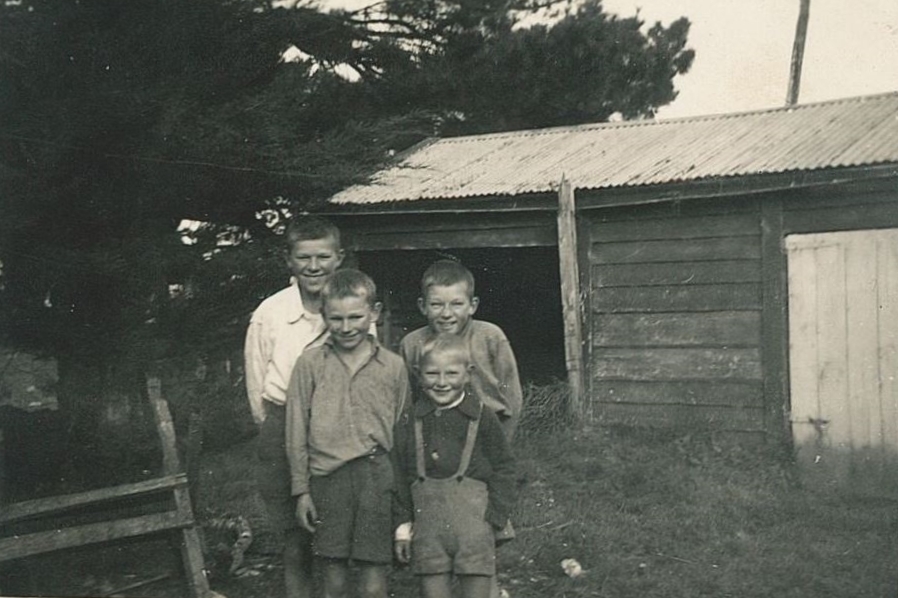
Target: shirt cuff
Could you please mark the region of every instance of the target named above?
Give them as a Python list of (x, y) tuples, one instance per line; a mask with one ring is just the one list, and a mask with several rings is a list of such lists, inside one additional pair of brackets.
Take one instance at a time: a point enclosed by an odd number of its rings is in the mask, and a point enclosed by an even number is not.
[(291, 496), (296, 497), (309, 492), (309, 483), (307, 478), (292, 478), (291, 483)]
[(409, 541), (412, 539), (413, 531), (413, 522), (404, 522), (397, 527), (394, 533), (394, 540), (398, 542), (401, 541)]

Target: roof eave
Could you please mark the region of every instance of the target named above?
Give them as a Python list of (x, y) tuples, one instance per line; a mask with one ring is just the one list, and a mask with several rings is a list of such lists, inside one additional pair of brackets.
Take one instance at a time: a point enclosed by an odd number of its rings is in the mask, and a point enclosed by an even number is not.
[[(745, 196), (893, 178), (898, 179), (898, 162), (869, 165), (709, 178), (700, 180), (649, 185), (575, 189), (578, 209), (592, 209), (707, 198)], [(557, 207), (557, 196), (553, 191), (510, 195), (423, 199), (408, 199), (369, 204), (329, 204), (317, 212), (324, 216), (354, 216), (390, 214), (451, 213), (554, 211)]]

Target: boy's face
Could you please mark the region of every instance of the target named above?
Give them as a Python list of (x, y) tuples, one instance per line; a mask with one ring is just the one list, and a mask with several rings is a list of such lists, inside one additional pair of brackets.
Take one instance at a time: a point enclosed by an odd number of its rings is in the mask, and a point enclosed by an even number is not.
[(349, 296), (338, 298), (327, 298), (323, 305), (323, 313), (328, 330), (336, 348), (341, 351), (348, 352), (352, 351), (361, 345), (367, 337), (370, 327), (378, 319), (380, 308), (379, 303), (371, 307), (366, 296)]
[(420, 383), (423, 391), (433, 402), (440, 406), (450, 405), (461, 397), (469, 380), (468, 361), (464, 355), (457, 351), (436, 351), (427, 355), (420, 365)]
[(344, 252), (332, 236), (320, 239), (302, 240), (295, 242), (286, 257), (286, 262), (291, 274), (295, 277), (304, 296), (316, 296), (320, 294), (325, 283), (341, 264), (344, 256)]
[(419, 300), (419, 308), (428, 321), (430, 328), (438, 333), (460, 334), (476, 311), (478, 304), (478, 298), (469, 296), (469, 290), (466, 283), (459, 282), (451, 285), (431, 285), (427, 290), (426, 296)]

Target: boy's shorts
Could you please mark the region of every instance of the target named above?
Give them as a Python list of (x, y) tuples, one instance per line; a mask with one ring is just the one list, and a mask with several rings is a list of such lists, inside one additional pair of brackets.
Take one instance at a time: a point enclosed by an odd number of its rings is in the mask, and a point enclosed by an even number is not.
[(326, 476), (311, 476), (310, 481), (310, 492), (319, 518), (314, 536), (314, 548), (316, 556), (338, 559), (348, 559), (379, 564), (390, 564), (392, 560), (392, 512), (393, 470), (389, 456), (379, 448), (369, 455), (354, 459)]
[(265, 401), (266, 418), (260, 428), (257, 440), (257, 451), (258, 463), (255, 473), (257, 484), (264, 503), (269, 524), (276, 539), (275, 544), (280, 552), (283, 548), (283, 540), (285, 532), (303, 528), (299, 524), (295, 516), (296, 500), (291, 494), (289, 465), (286, 454), (285, 441), (286, 407)]
[[(488, 498), (486, 484), (466, 477), (459, 481), (454, 478), (435, 480), (431, 479), (413, 484), (415, 500), (416, 517), (412, 542), (412, 565), (415, 575), (430, 575), (452, 573), (459, 575), (494, 576), (496, 568), (495, 559), (495, 533), (491, 525), (484, 519)], [(430, 487), (422, 491), (421, 484)]]

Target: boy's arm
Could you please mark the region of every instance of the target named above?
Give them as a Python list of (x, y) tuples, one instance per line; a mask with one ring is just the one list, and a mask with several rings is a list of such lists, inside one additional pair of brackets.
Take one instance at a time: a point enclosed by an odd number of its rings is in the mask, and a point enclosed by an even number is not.
[(507, 408), (511, 421), (508, 425), (507, 436), (512, 439), (518, 422), (521, 416), (523, 405), (523, 393), (516, 360), (509, 341), (504, 335), (497, 344), (495, 350), (494, 365), (499, 387), (502, 402)]
[(515, 460), (497, 417), (492, 411), (484, 409), (481, 418), (481, 431), (478, 435), (478, 442), (482, 443), (482, 449), (485, 456), (489, 461), (492, 472), (490, 478), (487, 482), (488, 492), (488, 504), (485, 518), (495, 529), (502, 529), (508, 520), (516, 501), (516, 486), (515, 477), (516, 473)]
[(270, 350), (266, 343), (264, 325), (254, 314), (248, 326), (244, 346), (244, 364), (247, 395), (254, 421), (258, 425), (265, 419), (265, 415), (262, 395), (265, 373)]
[(310, 364), (310, 360), (301, 356), (294, 367), (286, 394), (286, 450), (290, 468), (291, 482), (291, 494), (295, 497), (309, 492), (309, 466), (308, 433), (311, 399), (314, 387), (313, 369)]
[(410, 451), (413, 441), (413, 416), (409, 409), (405, 409), (394, 427), (394, 445), (390, 455), (394, 473), (394, 482), (392, 508), (394, 529), (403, 524), (413, 520), (413, 511), (411, 491), (411, 484), (414, 479), (414, 474), (412, 469), (414, 456)]
[(410, 388), (406, 371), (404, 365), (397, 377), (397, 392), (398, 396), (396, 416), (393, 432), (393, 448), (390, 453), (394, 474), (394, 498), (393, 502), (394, 528), (398, 525), (412, 520), (411, 494), (410, 487), (414, 477), (409, 468), (409, 443), (413, 437), (413, 415), (411, 411)]

